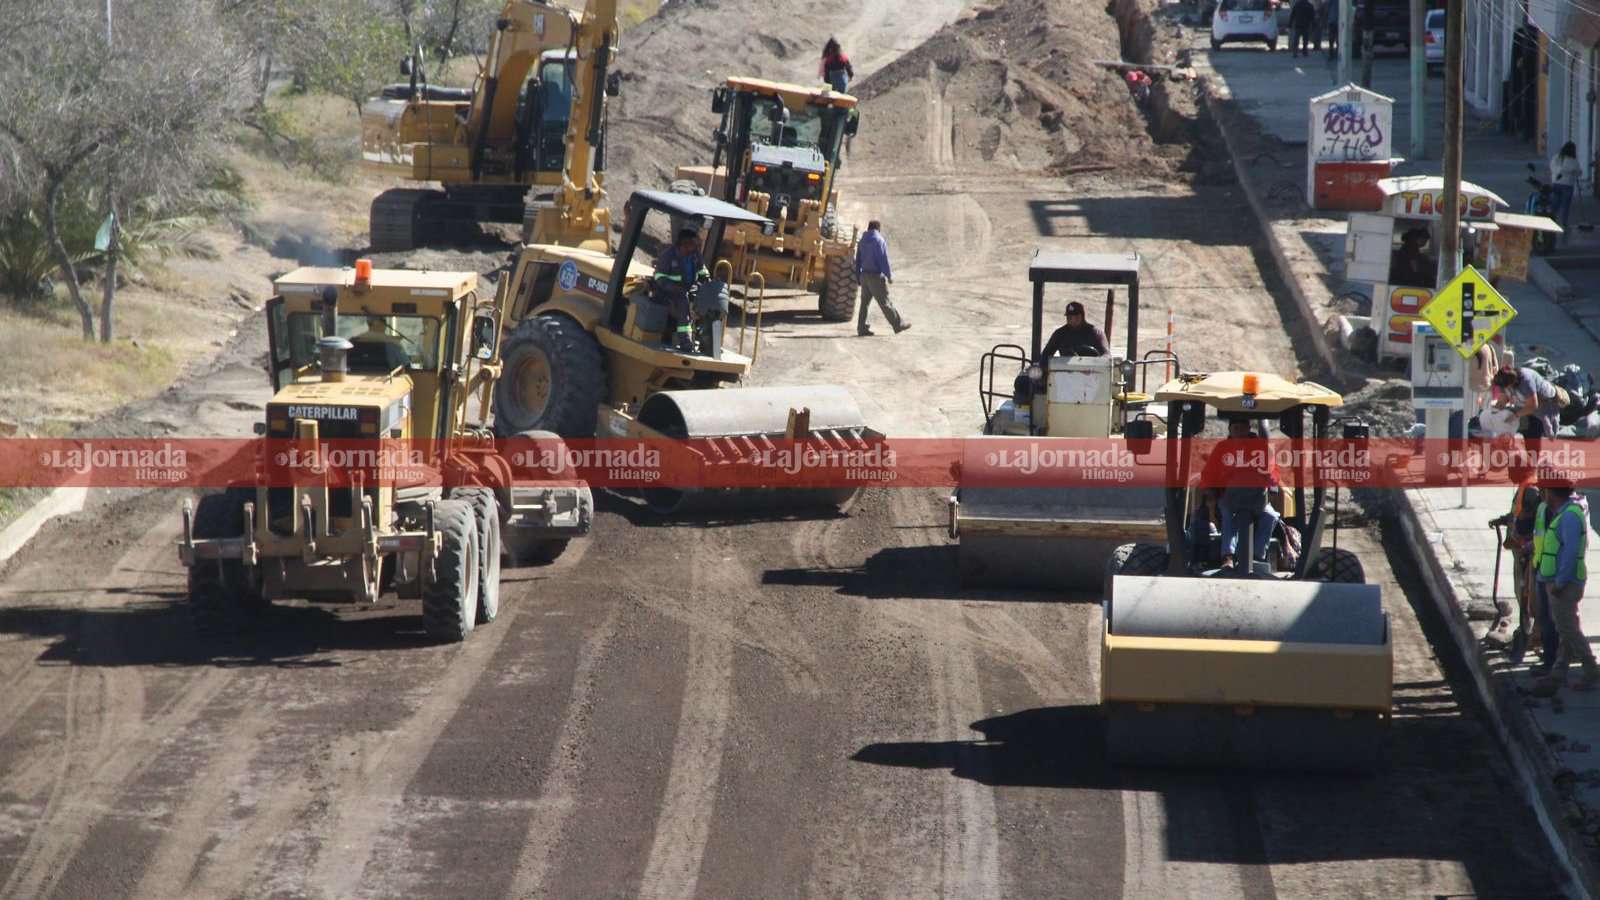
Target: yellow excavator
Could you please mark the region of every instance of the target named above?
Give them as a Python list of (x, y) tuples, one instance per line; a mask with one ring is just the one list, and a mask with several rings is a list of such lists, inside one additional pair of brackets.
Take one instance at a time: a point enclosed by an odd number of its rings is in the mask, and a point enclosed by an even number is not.
[[(812, 441), (833, 451), (864, 450), (883, 435), (867, 427), (853, 398), (843, 386), (743, 387), (761, 340), (759, 318), (750, 334), (748, 315), (735, 324), (729, 317), (729, 260), (708, 256), (713, 277), (703, 280), (689, 295), (690, 347), (670, 340), (677, 332), (649, 258), (636, 259), (647, 220), (689, 223), (700, 233), (703, 252), (719, 230), (746, 225), (770, 232), (778, 226), (761, 215), (714, 198), (640, 190), (628, 199), (626, 219), (616, 255), (580, 247), (529, 244), (502, 281), (499, 302), (509, 315), (501, 352), (505, 369), (493, 396), (495, 431), (504, 436), (537, 430), (575, 439), (598, 437), (691, 439), (708, 452), (707, 464), (734, 464), (786, 441)], [(737, 509), (747, 506), (843, 506), (857, 493), (853, 488), (761, 492), (660, 489), (645, 491), (647, 503), (660, 513)]]
[(605, 98), (617, 94), (621, 78), (609, 69), (616, 53), (618, 0), (591, 0), (581, 13), (551, 2), (509, 0), (494, 24), (485, 64), (472, 89), (431, 86), (415, 54), (401, 64), (410, 82), (388, 86), (362, 108), (362, 165), (371, 171), (440, 185), (436, 188), (394, 188), (380, 193), (371, 206), (370, 244), (374, 251), (409, 250), (435, 237), (445, 223), (474, 222), (524, 223), (524, 241), (606, 249), (610, 224), (603, 191)]

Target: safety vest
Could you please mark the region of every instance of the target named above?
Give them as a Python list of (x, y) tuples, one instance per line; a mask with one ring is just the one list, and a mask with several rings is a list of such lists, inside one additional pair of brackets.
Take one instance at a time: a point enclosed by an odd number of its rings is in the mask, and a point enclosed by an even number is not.
[(1557, 573), (1557, 563), (1562, 547), (1559, 533), (1553, 528), (1560, 517), (1570, 514), (1576, 516), (1580, 525), (1582, 537), (1579, 545), (1575, 580), (1586, 581), (1585, 557), (1587, 546), (1587, 524), (1582, 511), (1575, 502), (1568, 501), (1560, 510), (1556, 519), (1550, 522), (1551, 527), (1546, 531), (1546, 520), (1547, 504), (1541, 504), (1536, 515), (1534, 543), (1539, 578), (1554, 578)]

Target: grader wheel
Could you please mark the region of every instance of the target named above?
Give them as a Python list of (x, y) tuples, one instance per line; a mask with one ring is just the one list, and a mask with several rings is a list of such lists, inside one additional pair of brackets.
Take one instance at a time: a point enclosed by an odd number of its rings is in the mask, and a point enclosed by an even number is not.
[(427, 634), (442, 642), (463, 642), (476, 625), (480, 590), (478, 557), (481, 551), (474, 508), (465, 500), (444, 500), (434, 504), (434, 521), (443, 538), (439, 554), (434, 560), (434, 577), (424, 590), (423, 603), (424, 628)]
[(838, 322), (850, 321), (855, 314), (859, 285), (854, 268), (854, 262), (849, 256), (836, 256), (827, 258), (826, 278), (823, 289), (819, 294), (819, 312), (824, 320)]

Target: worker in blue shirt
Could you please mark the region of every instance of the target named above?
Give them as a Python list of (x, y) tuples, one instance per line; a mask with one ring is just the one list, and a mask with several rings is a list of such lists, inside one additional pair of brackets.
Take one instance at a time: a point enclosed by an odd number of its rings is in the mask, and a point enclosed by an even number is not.
[(889, 261), (886, 241), (881, 230), (881, 223), (877, 220), (872, 220), (858, 242), (855, 263), (855, 268), (864, 296), (861, 301), (858, 317), (858, 336), (867, 336), (873, 334), (867, 324), (867, 317), (871, 301), (876, 300), (886, 318), (896, 334), (910, 328), (911, 324), (904, 320), (889, 298), (888, 286), (892, 281), (892, 272)]
[(682, 229), (676, 236), (675, 243), (664, 250), (656, 260), (653, 284), (658, 301), (668, 305), (671, 319), (669, 327), (674, 338), (673, 346), (680, 351), (692, 352), (694, 348), (691, 330), (691, 313), (690, 296), (696, 284), (709, 276), (699, 250), (699, 234), (694, 228)]
[(1537, 547), (1536, 576), (1546, 591), (1552, 617), (1560, 635), (1560, 644), (1551, 671), (1535, 683), (1535, 696), (1551, 697), (1566, 686), (1566, 672), (1571, 658), (1577, 655), (1584, 671), (1576, 689), (1591, 690), (1600, 682), (1600, 669), (1581, 627), (1578, 609), (1586, 582), (1587, 518), (1579, 504), (1574, 501), (1572, 488), (1564, 484), (1546, 482), (1541, 485), (1543, 501), (1536, 515), (1535, 538)]

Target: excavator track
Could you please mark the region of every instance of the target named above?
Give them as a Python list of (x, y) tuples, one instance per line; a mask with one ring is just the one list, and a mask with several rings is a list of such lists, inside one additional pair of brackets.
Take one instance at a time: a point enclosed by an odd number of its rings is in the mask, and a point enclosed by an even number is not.
[(427, 216), (429, 204), (444, 197), (440, 191), (401, 188), (384, 191), (373, 200), (370, 216), (370, 245), (373, 252), (388, 252), (414, 249), (426, 240), (428, 223)]

